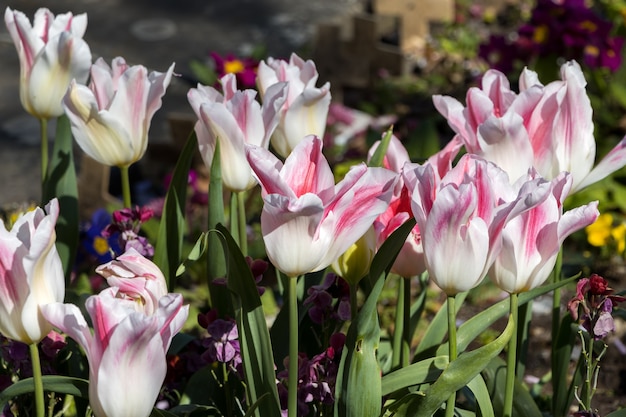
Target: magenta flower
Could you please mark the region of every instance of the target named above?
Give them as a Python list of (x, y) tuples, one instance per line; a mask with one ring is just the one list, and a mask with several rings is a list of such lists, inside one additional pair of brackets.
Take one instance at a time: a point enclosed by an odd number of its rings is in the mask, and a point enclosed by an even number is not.
[(314, 136), (308, 136), (294, 150), (284, 164), (268, 151), (259, 147), (248, 147), (248, 160), (262, 188), (264, 203), (261, 219), (261, 227), (267, 253), (270, 260), (279, 270), (291, 277), (324, 269), (332, 263), (365, 233), (378, 215), (388, 207), (398, 175), (383, 168), (369, 168), (364, 164), (353, 167), (341, 182), (335, 185), (333, 173), (322, 153), (322, 141)]
[(219, 79), (228, 74), (232, 74), (236, 75), (237, 83), (244, 88), (254, 88), (256, 84), (256, 75), (259, 62), (251, 57), (239, 58), (232, 54), (228, 54), (223, 56), (215, 52), (211, 52), (210, 55), (215, 64), (215, 70)]
[(95, 415), (99, 417), (146, 417), (150, 415), (166, 375), (166, 354), (173, 336), (180, 330), (188, 315), (188, 306), (182, 306), (182, 296), (178, 294), (169, 294), (161, 298), (154, 315), (147, 315), (134, 309), (134, 301), (117, 297), (118, 288), (109, 288), (98, 295), (89, 297), (85, 305), (94, 326), (94, 333), (92, 334), (79, 308), (72, 304), (55, 303), (46, 305), (42, 310), (48, 320), (75, 340), (85, 351), (89, 364), (89, 400)]

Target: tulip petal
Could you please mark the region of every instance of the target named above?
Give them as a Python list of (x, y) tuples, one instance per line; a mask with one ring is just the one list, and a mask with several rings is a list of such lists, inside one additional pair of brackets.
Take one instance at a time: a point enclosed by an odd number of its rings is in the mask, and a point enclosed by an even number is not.
[(584, 177), (572, 191), (572, 193), (580, 190), (605, 178), (609, 175), (622, 168), (626, 163), (626, 135), (591, 171), (588, 175)]

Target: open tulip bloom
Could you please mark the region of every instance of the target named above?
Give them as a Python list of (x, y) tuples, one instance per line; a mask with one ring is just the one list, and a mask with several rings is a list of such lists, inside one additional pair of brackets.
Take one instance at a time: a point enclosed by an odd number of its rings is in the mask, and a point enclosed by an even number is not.
[(509, 174), (511, 181), (515, 181), (526, 174), (529, 168), (534, 167), (544, 178), (553, 179), (563, 171), (571, 172), (572, 178), (571, 194), (604, 178), (626, 164), (626, 137), (594, 168), (596, 145), (593, 133), (592, 106), (585, 90), (586, 81), (579, 65), (574, 61), (563, 64), (561, 68), (561, 80), (552, 82), (544, 86), (539, 81), (536, 72), (525, 69), (520, 76), (520, 94), (511, 91), (509, 82), (503, 74), (496, 70), (487, 71), (482, 80), (482, 88), (469, 88), (465, 107), (454, 98), (435, 95), (433, 101), (439, 112), (447, 118), (450, 126), (463, 141), (468, 152), (476, 154), (496, 163)]
[(8, 6), (5, 11), (5, 24), (18, 52), (20, 63), (20, 98), (23, 106), (27, 112), (40, 119), (46, 119), (63, 115), (62, 99), (72, 79), (76, 79), (76, 83), (86, 83), (91, 65), (91, 52), (83, 37), (87, 24), (87, 16), (83, 14), (74, 16), (71, 12), (55, 16), (46, 8), (37, 9), (32, 25), (27, 17), (22, 12), (11, 10)]
[(63, 301), (65, 293), (65, 281), (63, 267), (55, 245), (56, 241), (55, 227), (59, 213), (59, 205), (57, 199), (53, 199), (46, 207), (47, 215), (40, 207), (19, 217), (9, 232), (5, 229), (4, 223), (0, 222), (0, 333), (9, 338), (28, 344), (39, 343), (53, 328), (43, 316), (40, 309), (45, 304)]
[(113, 59), (111, 67), (101, 57), (91, 68), (91, 80), (89, 87), (81, 85), (77, 82), (72, 82), (63, 100), (64, 107), (71, 124), (72, 133), (78, 144), (85, 153), (95, 160), (107, 166), (126, 167), (139, 160), (145, 153), (148, 142), (148, 133), (153, 115), (162, 105), (161, 99), (171, 79), (174, 63), (165, 73), (149, 72), (143, 65), (129, 66), (122, 57)]
[(245, 145), (250, 144), (268, 149), (271, 135), (276, 127), (279, 119), (279, 109), (284, 104), (285, 83), (278, 83), (269, 88), (262, 107), (255, 99), (257, 93), (253, 90), (237, 91), (236, 74), (227, 74), (220, 80), (223, 90), (223, 95), (214, 88), (200, 85), (189, 90), (188, 99), (198, 118), (195, 128), (201, 155), (207, 167), (211, 167), (216, 147), (216, 141), (219, 140), (222, 178), (224, 185), (232, 191), (245, 191), (257, 184), (246, 158)]
[(398, 175), (383, 168), (369, 168), (364, 164), (353, 167), (341, 182), (335, 185), (333, 173), (322, 153), (322, 141), (313, 135), (302, 140), (283, 164), (267, 150), (257, 147), (248, 147), (248, 160), (263, 190), (264, 205), (261, 217), (261, 226), (268, 257), (279, 270), (292, 277), (326, 268), (363, 235), (372, 224), (377, 216), (387, 208)]
[(312, 60), (305, 61), (296, 54), (292, 54), (288, 62), (283, 60), (270, 58), (265, 62), (260, 63), (258, 69), (257, 83), (264, 101), (266, 100), (265, 96), (271, 86), (283, 82), (287, 83), (287, 97), (281, 109), (279, 124), (271, 139), (272, 146), (281, 157), (286, 158), (303, 138), (308, 135), (315, 135), (323, 138), (331, 99), (330, 86), (328, 82), (319, 88), (315, 86), (319, 75)]
[(181, 329), (188, 315), (188, 306), (182, 306), (183, 300), (181, 294), (167, 294), (159, 300), (158, 307), (152, 316), (136, 311), (134, 301), (117, 297), (117, 287), (111, 287), (99, 294), (88, 298), (85, 305), (94, 325), (94, 333), (92, 334), (79, 308), (72, 304), (53, 303), (48, 305), (42, 310), (48, 320), (75, 340), (85, 351), (89, 364), (89, 401), (96, 417), (146, 417), (150, 415), (166, 375), (166, 354), (173, 336)]

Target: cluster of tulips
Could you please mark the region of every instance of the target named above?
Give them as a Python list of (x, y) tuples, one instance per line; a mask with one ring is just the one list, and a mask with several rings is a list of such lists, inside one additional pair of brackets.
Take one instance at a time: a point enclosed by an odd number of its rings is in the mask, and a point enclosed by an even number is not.
[[(198, 119), (189, 145), (197, 148), (211, 173), (210, 210), (205, 259), (209, 280), (226, 277), (228, 291), (224, 300), (213, 287), (209, 304), (218, 314), (235, 316), (246, 389), (246, 415), (298, 415), (298, 324), (298, 282), (331, 267), (350, 284), (351, 320), (333, 394), (335, 416), (430, 415), (442, 408), (449, 417), (460, 409), (455, 392), (473, 382), (489, 361), (509, 344), (502, 416), (512, 417), (515, 391), (520, 297), (541, 287), (552, 274), (557, 313), (560, 307), (559, 288), (568, 283), (560, 278), (561, 247), (569, 235), (593, 223), (599, 215), (596, 201), (564, 212), (564, 199), (626, 165), (626, 139), (621, 141), (596, 167), (591, 105), (580, 66), (574, 61), (561, 65), (561, 79), (543, 86), (535, 72), (525, 68), (519, 79), (519, 92), (512, 91), (505, 75), (492, 69), (482, 76), (482, 87), (469, 88), (465, 105), (450, 97), (434, 96), (434, 103), (456, 134), (445, 147), (422, 164), (412, 163), (401, 141), (388, 131), (370, 151), (368, 161), (353, 166), (338, 183), (323, 153), (323, 137), (331, 99), (329, 83), (317, 88), (318, 75), (314, 63), (293, 55), (287, 60), (269, 58), (257, 67), (257, 89), (238, 90), (236, 74), (225, 74), (216, 86), (198, 86), (189, 90), (189, 102)], [(57, 199), (20, 217), (9, 231), (0, 226), (0, 332), (6, 337), (32, 346), (37, 416), (45, 415), (44, 381), (37, 373), (37, 344), (55, 327), (77, 341), (89, 362), (88, 399), (96, 417), (150, 416), (166, 373), (166, 354), (173, 336), (181, 329), (189, 313), (180, 294), (171, 293), (183, 262), (180, 247), (186, 178), (185, 163), (179, 163), (164, 208), (160, 236), (151, 261), (133, 249), (97, 269), (111, 287), (87, 299), (84, 306), (62, 303), (71, 272), (55, 247), (57, 219), (65, 214)], [(67, 117), (72, 136), (83, 151), (97, 162), (122, 169), (123, 206), (132, 207), (127, 168), (145, 155), (151, 121), (174, 74), (174, 63), (165, 73), (151, 72), (141, 65), (130, 66), (119, 56), (109, 65), (101, 57), (93, 64), (89, 48), (82, 38), (87, 25), (86, 15), (53, 15), (48, 9), (39, 9), (32, 24), (23, 13), (6, 8), (5, 22), (17, 49), (21, 65), (20, 98), (25, 109), (42, 122), (42, 182), (45, 195), (49, 195), (54, 162), (48, 162), (46, 124), (50, 118)], [(409, 310), (411, 278), (425, 276), (447, 296), (447, 340), (428, 363), (411, 356), (413, 334), (407, 321), (395, 329), (402, 334), (393, 352), (395, 370), (388, 375), (399, 378), (414, 369), (412, 382), (390, 389), (393, 379), (382, 377), (376, 351), (381, 340), (375, 301), (389, 272), (400, 275)], [(263, 201), (260, 222), (266, 256), (287, 284), (284, 307), (289, 320), (288, 403), (281, 406), (266, 322), (258, 319), (260, 300), (247, 262), (248, 222), (245, 194), (259, 184)], [(487, 276), (510, 297), (510, 324), (489, 349), (465, 353), (466, 336), (457, 338), (456, 303)], [(436, 379), (420, 379), (417, 366), (435, 365), (437, 357), (444, 362)], [(222, 186), (231, 192), (229, 229), (221, 226), (224, 214)], [(581, 396), (581, 410), (591, 412), (590, 397)], [(482, 415), (494, 415), (488, 404), (479, 400)], [(363, 290), (367, 300), (359, 310), (356, 292)], [(93, 334), (81, 311), (82, 306), (89, 312)], [(406, 388), (424, 384), (417, 395)], [(217, 307), (226, 301), (229, 312)]]

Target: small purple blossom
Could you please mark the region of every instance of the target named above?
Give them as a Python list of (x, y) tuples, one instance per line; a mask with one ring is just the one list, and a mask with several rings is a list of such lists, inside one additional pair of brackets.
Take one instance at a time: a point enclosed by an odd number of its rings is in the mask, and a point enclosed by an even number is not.
[(574, 320), (579, 320), (581, 327), (591, 335), (594, 340), (601, 340), (614, 330), (614, 324), (612, 314), (614, 305), (621, 302), (626, 301), (626, 298), (617, 295), (613, 295), (613, 289), (609, 287), (606, 279), (596, 274), (592, 274), (589, 278), (584, 278), (578, 281), (576, 290), (576, 294), (568, 303), (568, 309)]
[(147, 208), (137, 207), (133, 208), (125, 208), (115, 211), (112, 216), (112, 222), (102, 231), (102, 235), (109, 240), (117, 237), (118, 246), (122, 248), (124, 253), (132, 247), (143, 256), (147, 258), (154, 256), (154, 248), (145, 237), (140, 236), (141, 225), (153, 217), (153, 211)]
[(347, 321), (351, 318), (350, 307), (350, 296), (348, 283), (342, 278), (330, 272), (325, 278), (322, 284), (313, 286), (307, 290), (308, 295), (303, 304), (310, 307), (308, 311), (309, 316), (314, 323), (322, 325), (331, 320)]

